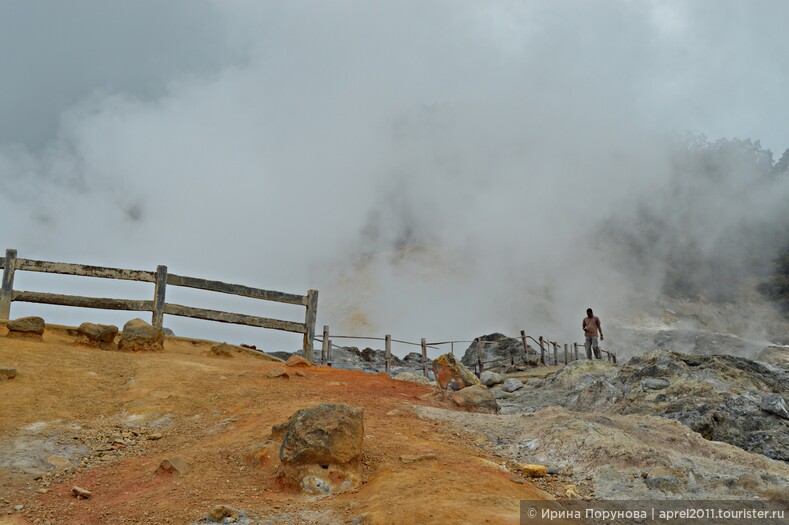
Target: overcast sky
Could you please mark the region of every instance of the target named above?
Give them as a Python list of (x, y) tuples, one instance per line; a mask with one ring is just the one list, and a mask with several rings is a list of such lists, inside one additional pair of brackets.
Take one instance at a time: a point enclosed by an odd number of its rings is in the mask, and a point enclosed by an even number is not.
[[(686, 130), (709, 138), (757, 139), (778, 158), (789, 146), (786, 100), (789, 72), (789, 3), (782, 1), (410, 1), (216, 1), (0, 0), (0, 221), (4, 248), (17, 248), (21, 257), (147, 269), (166, 263), (172, 272), (298, 293), (314, 287), (321, 291), (319, 320), (341, 331), (415, 339), (472, 338), (483, 333), (545, 326), (562, 334), (574, 334), (587, 305), (614, 312), (633, 287), (610, 269), (590, 226), (667, 183), (670, 163), (661, 138), (666, 132)], [(256, 330), (166, 319), (178, 333), (293, 349), (299, 339), (271, 339)], [(76, 279), (75, 284), (19, 273), (16, 287), (97, 295), (128, 294), (124, 286)], [(105, 318), (120, 324), (129, 316), (14, 304), (12, 314), (44, 312), (48, 321), (68, 323)], [(256, 304), (177, 292), (173, 302), (275, 315), (294, 313), (287, 309), (259, 310)], [(656, 287), (660, 274), (638, 279), (646, 287)], [(132, 290), (144, 298), (152, 292), (143, 285)]]

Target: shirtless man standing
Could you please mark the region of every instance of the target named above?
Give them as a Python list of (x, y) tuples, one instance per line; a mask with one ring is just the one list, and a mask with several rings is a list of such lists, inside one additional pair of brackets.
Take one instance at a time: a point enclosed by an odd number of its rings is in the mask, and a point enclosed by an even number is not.
[(601, 357), (597, 335), (599, 331), (600, 340), (604, 340), (603, 334), (600, 321), (598, 317), (594, 316), (592, 308), (587, 308), (587, 316), (582, 321), (582, 329), (584, 330), (587, 359), (592, 360), (592, 347), (594, 350), (594, 354), (599, 360)]

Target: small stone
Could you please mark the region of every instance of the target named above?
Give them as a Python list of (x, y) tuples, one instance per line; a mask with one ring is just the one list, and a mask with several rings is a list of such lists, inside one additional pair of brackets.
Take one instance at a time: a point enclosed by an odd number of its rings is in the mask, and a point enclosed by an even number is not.
[(71, 490), (72, 494), (79, 499), (88, 499), (92, 496), (92, 492), (88, 490), (78, 486), (73, 486)]
[(211, 350), (210, 350), (213, 355), (224, 357), (232, 357), (232, 350), (235, 348), (225, 342), (223, 343), (212, 346)]
[(20, 505), (22, 504), (14, 506), (14, 510), (17, 512), (22, 512), (20, 511), (24, 510), (24, 505)]
[(314, 366), (304, 358), (298, 355), (293, 355), (286, 361), (285, 365), (289, 367), (305, 367)]
[(515, 476), (513, 476), (510, 478), (510, 482), (511, 481), (518, 484), (524, 484), (524, 480)]
[(42, 494), (45, 494), (49, 492), (49, 489), (45, 488), (42, 488), (38, 489), (38, 492)]
[(405, 464), (409, 464), (421, 461), (429, 460), (433, 460), (437, 459), (436, 454), (432, 453), (416, 455), (404, 455), (400, 456), (400, 460)]
[(521, 465), (520, 469), (523, 475), (528, 477), (537, 478), (545, 477), (547, 474), (547, 469), (544, 465), (534, 464), (525, 464)]
[(400, 410), (396, 409), (395, 409), (386, 413), (387, 416), (398, 416), (402, 414)]
[(306, 375), (303, 371), (299, 370), (297, 370), (294, 372), (296, 376), (302, 377), (306, 377)]
[(286, 370), (282, 367), (276, 367), (266, 372), (266, 377), (271, 378), (279, 378), (277, 377), (285, 378), (289, 378), (289, 375)]
[(208, 517), (211, 521), (223, 523), (232, 523), (238, 520), (240, 515), (238, 510), (228, 505), (221, 504), (213, 507)]
[(147, 434), (147, 439), (153, 441), (161, 439), (164, 436), (160, 433), (153, 433), (148, 435)]
[(504, 381), (502, 388), (505, 392), (510, 392), (510, 393), (522, 388), (525, 385), (519, 379), (509, 378)]
[(649, 377), (642, 380), (642, 384), (643, 388), (651, 390), (661, 390), (666, 388), (670, 386), (670, 382), (666, 379), (653, 377)]
[(173, 457), (163, 460), (158, 468), (159, 472), (176, 473), (182, 475), (188, 471), (187, 463), (185, 459), (181, 456), (173, 456)]
[(11, 379), (15, 378), (17, 374), (17, 370), (14, 368), (7, 368), (3, 367), (1, 368), (0, 369), (0, 380), (5, 378), (6, 379)]
[(565, 495), (568, 499), (581, 499), (581, 496), (576, 485), (571, 484), (566, 486), (564, 491)]

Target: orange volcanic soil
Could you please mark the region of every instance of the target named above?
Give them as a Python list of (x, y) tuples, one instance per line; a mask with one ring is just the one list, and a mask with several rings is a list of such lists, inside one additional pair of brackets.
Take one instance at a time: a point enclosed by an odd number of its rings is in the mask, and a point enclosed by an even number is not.
[[(412, 405), (438, 405), (429, 394), (432, 387), (391, 379), (387, 376), (315, 366), (288, 370), (289, 378), (266, 378), (266, 371), (285, 364), (240, 351), (227, 358), (211, 354), (211, 342), (168, 337), (164, 352), (134, 353), (101, 350), (81, 344), (64, 328), (48, 327), (42, 341), (6, 337), (7, 329), (0, 325), (0, 367), (16, 367), (18, 376), (0, 382), (0, 524), (187, 524), (205, 517), (215, 504), (228, 504), (246, 513), (257, 524), (269, 519), (274, 523), (519, 523), (519, 500), (550, 497), (530, 483), (499, 467), (505, 462), (482, 451), (471, 436), (444, 429), (439, 422), (419, 419)], [(253, 456), (250, 449), (268, 438), (272, 425), (284, 422), (296, 410), (323, 402), (343, 403), (364, 409), (363, 485), (353, 492), (318, 498), (283, 488), (276, 482), (275, 461)], [(189, 467), (184, 474), (156, 472), (162, 460), (181, 455)], [(92, 491), (91, 499), (78, 499), (70, 493), (74, 484)], [(400, 456), (432, 454), (436, 457), (405, 464)]]

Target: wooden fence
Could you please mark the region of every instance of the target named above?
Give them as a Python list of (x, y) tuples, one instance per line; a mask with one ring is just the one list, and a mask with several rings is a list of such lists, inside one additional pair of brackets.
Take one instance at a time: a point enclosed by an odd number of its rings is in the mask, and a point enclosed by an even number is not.
[[(170, 315), (244, 325), (303, 334), (303, 349), (306, 359), (311, 361), (317, 311), (318, 290), (309, 290), (305, 296), (261, 289), (246, 286), (177, 275), (169, 273), (166, 266), (159, 265), (156, 271), (133, 270), (17, 258), (17, 250), (7, 249), (5, 257), (0, 258), (0, 266), (3, 270), (2, 283), (0, 290), (0, 320), (9, 320), (11, 302), (24, 302), (101, 309), (152, 312), (152, 325), (162, 329), (164, 315)], [(89, 297), (13, 290), (13, 284), (15, 271), (27, 271), (154, 283), (153, 300), (138, 300)], [(179, 286), (282, 303), (306, 306), (305, 322), (288, 321), (166, 303), (165, 299), (167, 286)]]

